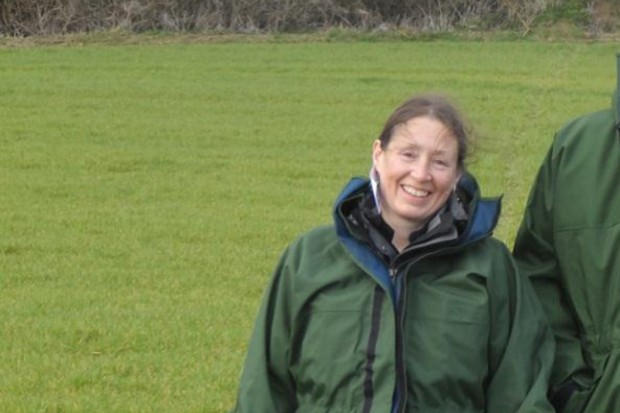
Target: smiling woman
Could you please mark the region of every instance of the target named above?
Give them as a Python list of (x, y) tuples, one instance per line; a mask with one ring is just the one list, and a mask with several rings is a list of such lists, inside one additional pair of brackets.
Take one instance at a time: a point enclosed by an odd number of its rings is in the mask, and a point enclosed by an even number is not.
[[(503, 193), (502, 214), (493, 236), (512, 244), (530, 186), (555, 130), (566, 118), (610, 103), (607, 91), (615, 86), (616, 42), (492, 41), (357, 41), (347, 37), (304, 42), (305, 36), (233, 41), (230, 37), (170, 36), (159, 32), (141, 36), (100, 32), (57, 39), (0, 37), (0, 144), (0, 258), (1, 312), (7, 320), (0, 332), (1, 412), (51, 411), (125, 413), (161, 412), (224, 413), (234, 404), (241, 366), (263, 289), (284, 246), (305, 229), (330, 220), (333, 199), (352, 174), (366, 174), (371, 164), (371, 144), (407, 90), (446, 90), (461, 103), (474, 130), (465, 164), (487, 195)], [(323, 295), (322, 312), (306, 312), (312, 320), (303, 336), (323, 339), (331, 362), (351, 353), (361, 338), (352, 335), (359, 319), (348, 309), (349, 295)], [(434, 322), (436, 291), (417, 283), (419, 297), (407, 296), (407, 312)], [(303, 350), (297, 369), (325, 369), (324, 350), (316, 344)], [(452, 302), (446, 318), (465, 328), (465, 320), (481, 319), (485, 314)], [(421, 333), (428, 342), (449, 349), (454, 345), (439, 339), (454, 323), (445, 322)], [(479, 345), (459, 337), (456, 343), (470, 350)], [(418, 356), (414, 371), (428, 368)], [(382, 331), (380, 347), (384, 347), (390, 331)], [(468, 338), (481, 324), (469, 323)], [(330, 370), (341, 370), (335, 361)]]
[[(374, 174), (381, 177), (381, 200), (378, 205), (382, 210), (382, 217), (394, 231), (392, 242), (400, 252), (409, 244), (409, 235), (422, 227), (425, 223), (448, 199), (454, 190), (463, 170), (463, 161), (466, 148), (466, 137), (462, 123), (451, 106), (434, 97), (426, 97), (411, 100), (405, 104), (388, 120), (380, 139), (376, 140), (373, 147)], [(441, 118), (450, 119), (450, 124), (457, 124), (454, 130), (442, 124)], [(434, 114), (435, 110), (442, 113), (438, 116)]]
[(374, 143), (371, 179), (352, 179), (335, 203), (333, 225), (316, 229), (301, 236), (285, 252), (275, 272), (258, 316), (241, 379), (235, 413), (346, 412), (431, 412), (544, 413), (553, 411), (545, 395), (554, 351), (550, 331), (529, 284), (519, 277), (506, 246), (491, 236), (500, 212), (499, 200), (481, 198), (476, 182), (464, 166), (468, 137), (459, 113), (449, 101), (435, 94), (412, 97), (397, 108)]

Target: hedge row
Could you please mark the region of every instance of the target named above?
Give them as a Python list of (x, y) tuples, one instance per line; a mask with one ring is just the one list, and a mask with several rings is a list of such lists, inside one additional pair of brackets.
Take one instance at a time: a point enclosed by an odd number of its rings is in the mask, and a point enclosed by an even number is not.
[(482, 29), (508, 26), (527, 30), (534, 20), (549, 8), (557, 6), (562, 0), (0, 0), (0, 33), (6, 35), (28, 36), (119, 29), (137, 32), (146, 31), (176, 31), (183, 32), (218, 31), (237, 32), (302, 31), (339, 26), (366, 29), (394, 26), (431, 31), (444, 31), (460, 27), (474, 27)]

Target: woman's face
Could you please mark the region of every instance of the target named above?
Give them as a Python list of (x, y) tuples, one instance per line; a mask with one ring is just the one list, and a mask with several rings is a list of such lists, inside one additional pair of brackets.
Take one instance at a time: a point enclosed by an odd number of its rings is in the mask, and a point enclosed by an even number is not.
[(404, 229), (411, 231), (419, 228), (446, 202), (458, 180), (461, 172), (458, 163), (458, 143), (456, 137), (439, 120), (426, 116), (411, 119), (403, 124), (396, 126), (387, 148), (382, 149), (379, 139), (373, 143), (373, 161), (379, 176), (381, 201), (381, 214), (385, 221), (395, 230)]

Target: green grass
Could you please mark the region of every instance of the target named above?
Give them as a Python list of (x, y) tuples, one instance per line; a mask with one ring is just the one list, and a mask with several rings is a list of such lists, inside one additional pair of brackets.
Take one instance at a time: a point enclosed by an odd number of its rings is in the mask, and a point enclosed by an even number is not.
[(393, 107), (417, 91), (444, 91), (453, 96), (467, 114), (478, 135), (470, 168), (477, 176), (486, 195), (504, 194), (504, 213), (496, 235), (511, 245), (531, 181), (555, 130), (573, 116), (608, 106), (615, 83), (615, 45), (610, 43), (549, 43), (500, 41), (203, 43), (195, 41), (184, 43), (115, 44), (83, 43), (0, 48), (0, 276), (2, 328), (0, 332), (0, 412), (224, 412), (233, 405), (238, 375), (260, 296), (282, 249), (300, 232), (329, 221), (332, 202), (349, 177), (368, 173), (371, 144)]

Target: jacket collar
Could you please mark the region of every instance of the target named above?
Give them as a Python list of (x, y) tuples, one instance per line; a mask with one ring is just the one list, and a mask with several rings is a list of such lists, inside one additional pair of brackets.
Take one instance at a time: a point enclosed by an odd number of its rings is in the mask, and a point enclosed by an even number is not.
[[(501, 197), (493, 198), (481, 198), (478, 185), (472, 175), (465, 172), (457, 185), (458, 190), (464, 192), (470, 201), (466, 209), (469, 211), (469, 220), (459, 240), (459, 244), (468, 243), (485, 237), (491, 235), (498, 221), (501, 209)], [(336, 228), (340, 237), (350, 237), (351, 235), (341, 210), (343, 203), (347, 200), (356, 196), (360, 196), (371, 187), (368, 179), (356, 177), (351, 180), (345, 187), (336, 200), (333, 211)]]

